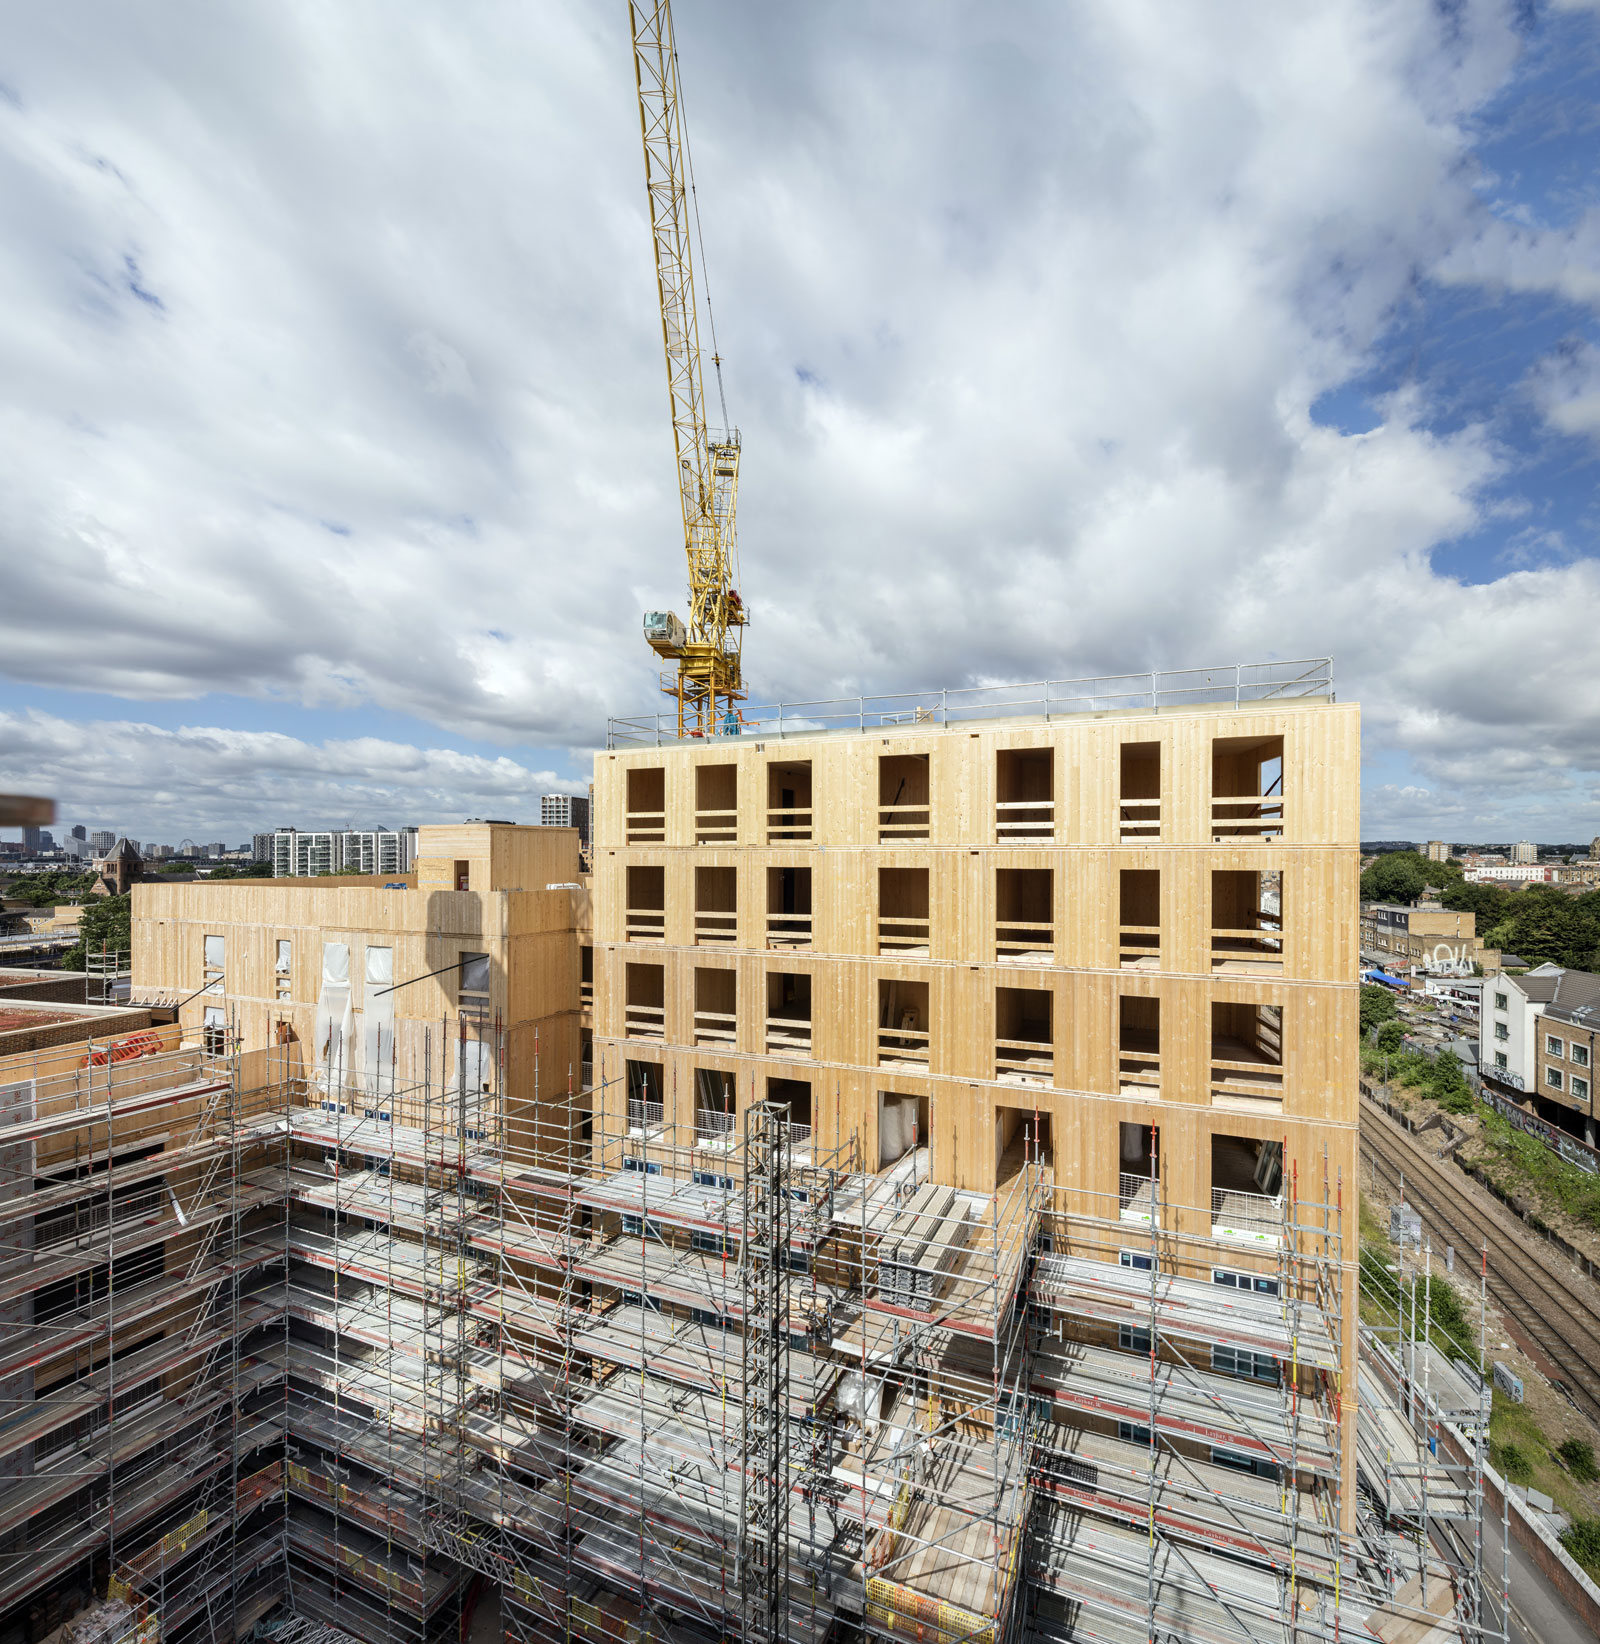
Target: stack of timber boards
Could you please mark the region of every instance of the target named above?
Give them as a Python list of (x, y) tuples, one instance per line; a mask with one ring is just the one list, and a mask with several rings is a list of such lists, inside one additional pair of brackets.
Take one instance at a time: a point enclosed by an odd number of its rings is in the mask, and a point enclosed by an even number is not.
[(929, 1311), (940, 1292), (958, 1251), (967, 1244), (967, 1210), (956, 1189), (928, 1182), (916, 1190), (906, 1207), (894, 1219), (880, 1249), (879, 1295), (882, 1302), (919, 1311)]

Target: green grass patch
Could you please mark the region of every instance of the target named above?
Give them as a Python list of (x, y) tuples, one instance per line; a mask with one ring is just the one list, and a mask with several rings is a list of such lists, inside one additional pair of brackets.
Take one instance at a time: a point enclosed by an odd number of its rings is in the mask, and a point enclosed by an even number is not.
[(1572, 1524), (1560, 1537), (1562, 1543), (1574, 1559), (1592, 1579), (1600, 1581), (1600, 1519), (1589, 1517), (1574, 1517)]
[(1600, 1479), (1600, 1468), (1597, 1468), (1595, 1454), (1592, 1444), (1580, 1438), (1572, 1437), (1562, 1442), (1557, 1448), (1556, 1453), (1574, 1478), (1581, 1483), (1593, 1483)]
[(1497, 1156), (1484, 1164), (1484, 1171), (1502, 1191), (1515, 1194), (1532, 1187), (1567, 1214), (1588, 1225), (1600, 1229), (1600, 1177), (1592, 1176), (1563, 1160), (1536, 1138), (1516, 1129), (1499, 1114), (1480, 1104), (1478, 1110), (1482, 1123), (1482, 1135)]
[(1490, 1427), (1490, 1459), (1493, 1466), (1512, 1483), (1533, 1486), (1548, 1495), (1575, 1523), (1589, 1511), (1589, 1505), (1574, 1485), (1573, 1476), (1555, 1460), (1555, 1447), (1526, 1406), (1513, 1403), (1498, 1389), (1494, 1390)]
[(1491, 1461), (1505, 1479), (1512, 1483), (1525, 1486), (1532, 1484), (1535, 1476), (1535, 1460), (1531, 1452), (1517, 1441), (1507, 1441), (1491, 1448)]

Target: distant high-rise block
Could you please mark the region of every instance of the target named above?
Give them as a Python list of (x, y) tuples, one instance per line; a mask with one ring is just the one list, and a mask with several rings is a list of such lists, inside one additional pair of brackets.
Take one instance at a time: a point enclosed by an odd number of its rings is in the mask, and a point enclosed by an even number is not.
[(541, 797), (540, 825), (578, 828), (582, 845), (588, 846), (590, 842), (590, 802), (587, 796), (577, 796), (558, 794), (546, 794)]

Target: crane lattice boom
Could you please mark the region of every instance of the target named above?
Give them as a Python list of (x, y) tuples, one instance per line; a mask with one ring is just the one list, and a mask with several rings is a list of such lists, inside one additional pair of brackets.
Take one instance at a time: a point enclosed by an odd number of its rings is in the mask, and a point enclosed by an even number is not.
[(708, 434), (693, 271), (688, 150), (681, 119), (676, 55), (669, 0), (629, 0), (634, 56), (689, 580), (688, 627), (668, 613), (646, 613), (645, 636), (659, 655), (678, 660), (677, 673), (663, 676), (663, 689), (678, 701), (679, 729), (712, 734), (742, 696), (741, 644), (746, 615), (735, 585), (736, 553), (735, 519), (740, 449), (738, 430), (727, 429), (715, 440)]

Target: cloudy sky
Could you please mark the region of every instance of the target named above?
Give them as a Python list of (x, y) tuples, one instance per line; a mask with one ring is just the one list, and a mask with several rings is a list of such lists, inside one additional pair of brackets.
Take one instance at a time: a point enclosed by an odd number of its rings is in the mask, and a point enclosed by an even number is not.
[[(1049, 0), (1041, 5), (680, 0), (677, 27), (730, 413), (744, 433), (740, 536), (755, 700), (1332, 654), (1342, 695), (1365, 704), (1367, 836), (1587, 838), (1600, 831), (1600, 501), (1600, 4), (1575, 0)], [(592, 0), (2, 1), (0, 104), (0, 785), (57, 795), (63, 818), (155, 839), (242, 837), (257, 827), (536, 814), (535, 794), (581, 784), (608, 714), (652, 709), (655, 676), (638, 613), (685, 602), (626, 5)]]

